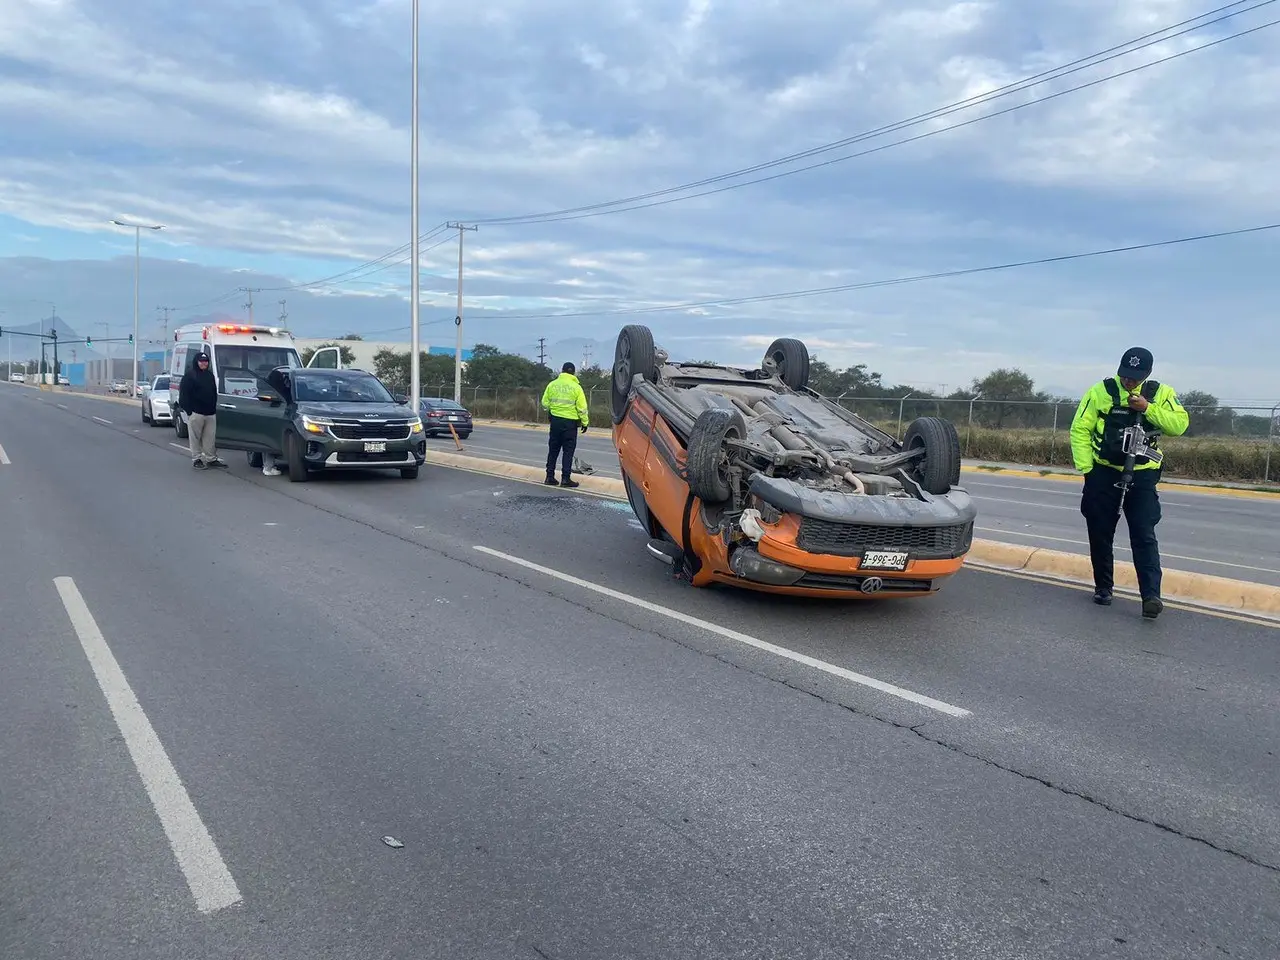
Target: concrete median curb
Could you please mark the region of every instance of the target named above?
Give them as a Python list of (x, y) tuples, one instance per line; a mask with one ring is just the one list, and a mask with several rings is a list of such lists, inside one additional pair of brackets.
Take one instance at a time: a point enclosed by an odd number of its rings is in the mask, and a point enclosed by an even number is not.
[[(1218, 611), (1280, 620), (1280, 587), (1166, 568), (1163, 575), (1163, 595), (1167, 601), (1203, 607)], [(965, 563), (976, 568), (1022, 574), (1048, 581), (1058, 581), (1091, 588), (1093, 583), (1089, 557), (1082, 555), (991, 540), (975, 539)], [(544, 476), (542, 468), (477, 457), (431, 450), (426, 463), (541, 485)], [(626, 493), (622, 480), (579, 475), (580, 491), (625, 501)], [(1117, 590), (1136, 593), (1136, 576), (1130, 564), (1116, 563), (1115, 574)]]

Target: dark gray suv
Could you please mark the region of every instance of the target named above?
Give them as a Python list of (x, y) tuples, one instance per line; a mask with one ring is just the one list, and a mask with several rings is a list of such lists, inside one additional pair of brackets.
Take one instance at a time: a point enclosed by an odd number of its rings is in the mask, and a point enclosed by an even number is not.
[(264, 453), (284, 458), (292, 482), (304, 482), (310, 472), (357, 469), (398, 469), (405, 479), (416, 479), (426, 455), (422, 420), (405, 405), (407, 399), (393, 395), (376, 376), (361, 370), (278, 367), (261, 377), (249, 371), (218, 371), (244, 384), (250, 377), (257, 385), (256, 396), (243, 390), (234, 395), (220, 394), (217, 421), (217, 441), (219, 448), (247, 451), (251, 465), (260, 467)]

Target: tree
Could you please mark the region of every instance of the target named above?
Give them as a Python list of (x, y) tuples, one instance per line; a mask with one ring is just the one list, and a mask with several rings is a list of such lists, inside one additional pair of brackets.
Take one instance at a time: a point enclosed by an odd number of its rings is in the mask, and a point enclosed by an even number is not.
[[(408, 390), (411, 383), (410, 352), (382, 348), (374, 354), (374, 372), (383, 381), (404, 391)], [(421, 386), (434, 390), (438, 386), (454, 379), (454, 357), (435, 355), (420, 350), (419, 359), (419, 381)]]
[[(301, 360), (304, 366), (308, 363), (319, 349), (326, 347), (339, 347), (341, 361), (344, 366), (349, 366), (355, 363), (355, 354), (353, 350), (336, 342), (327, 342), (315, 347), (307, 347), (302, 351)], [(349, 336), (340, 339), (349, 340), (354, 338)]]
[(1036, 420), (1034, 411), (1016, 406), (1019, 402), (1030, 404), (1047, 398), (1036, 394), (1033, 379), (1018, 368), (998, 368), (980, 379), (975, 379), (972, 384), (973, 395), (980, 395), (982, 401), (995, 401), (985, 408), (983, 420), (998, 428), (1005, 425), (1007, 419)]
[(522, 356), (504, 353), (494, 346), (486, 344), (477, 344), (467, 365), (468, 381), (474, 384), (497, 388), (528, 388), (541, 387), (546, 383), (545, 370), (536, 363)]
[(1227, 435), (1233, 433), (1234, 410), (1221, 407), (1216, 396), (1203, 391), (1191, 390), (1180, 395), (1179, 400), (1188, 411), (1189, 421), (1186, 436)]

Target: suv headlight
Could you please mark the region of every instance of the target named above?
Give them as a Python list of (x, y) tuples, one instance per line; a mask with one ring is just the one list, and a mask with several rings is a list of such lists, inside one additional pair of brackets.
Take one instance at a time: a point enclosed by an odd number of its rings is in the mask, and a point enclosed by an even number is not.
[(301, 417), (304, 430), (314, 434), (322, 434), (326, 432), (328, 427), (332, 425), (333, 421), (329, 418), (304, 415)]
[(423, 430), (423, 423), (420, 417), (414, 417), (409, 422), (412, 433), (421, 433)]

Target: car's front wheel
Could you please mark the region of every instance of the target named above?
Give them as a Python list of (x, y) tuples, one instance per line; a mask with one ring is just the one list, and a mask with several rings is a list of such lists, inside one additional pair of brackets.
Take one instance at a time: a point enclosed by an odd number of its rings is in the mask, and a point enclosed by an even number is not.
[(290, 482), (305, 482), (308, 478), (307, 466), (304, 459), (302, 443), (299, 437), (293, 433), (288, 433), (285, 438), (285, 453)]

